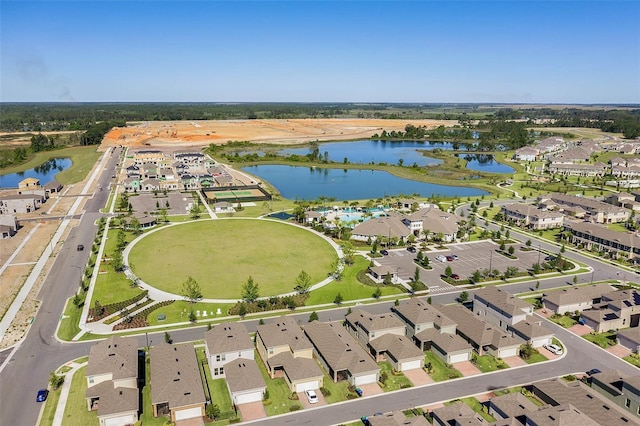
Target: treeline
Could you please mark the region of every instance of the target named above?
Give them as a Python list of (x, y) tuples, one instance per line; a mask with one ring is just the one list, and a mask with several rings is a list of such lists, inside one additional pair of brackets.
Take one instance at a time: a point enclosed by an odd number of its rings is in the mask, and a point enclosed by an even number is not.
[(106, 134), (111, 128), (116, 127), (121, 127), (127, 124), (123, 121), (109, 121), (105, 122), (102, 122), (89, 126), (85, 133), (82, 134), (80, 138), (80, 145), (93, 145), (100, 144)]
[(30, 140), (31, 144), (31, 148), (33, 152), (37, 152), (50, 150), (55, 149), (55, 143), (59, 136), (57, 135), (53, 135), (47, 136), (40, 133), (32, 136)]

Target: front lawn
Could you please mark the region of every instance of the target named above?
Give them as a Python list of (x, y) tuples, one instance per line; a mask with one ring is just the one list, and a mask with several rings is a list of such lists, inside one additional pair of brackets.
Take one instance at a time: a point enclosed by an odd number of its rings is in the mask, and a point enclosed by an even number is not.
[[(365, 285), (359, 282), (357, 278), (358, 273), (367, 269), (369, 265), (369, 261), (361, 256), (355, 256), (355, 260), (353, 265), (345, 267), (343, 278), (339, 281), (334, 281), (310, 293), (305, 305), (310, 306), (329, 303), (333, 303), (337, 294), (339, 293), (343, 296), (343, 301), (357, 300), (371, 298), (377, 287)], [(402, 294), (402, 291), (395, 287), (389, 286), (381, 286), (380, 289), (383, 296), (398, 294)]]
[[(73, 377), (69, 394), (66, 403), (63, 419), (63, 424), (99, 425), (99, 421), (97, 417), (97, 411), (88, 411), (85, 397), (87, 389), (87, 382), (85, 376), (86, 366), (76, 370)], [(66, 380), (70, 379), (66, 376)]]
[(271, 379), (262, 360), (256, 352), (255, 358), (265, 381), (267, 385), (267, 391), (269, 395), (268, 401), (271, 401), (265, 407), (266, 414), (270, 416), (288, 413), (303, 408), (301, 403), (297, 399), (295, 400), (289, 399), (292, 394), (284, 379), (282, 378)]
[(587, 334), (582, 336), (582, 337), (591, 342), (605, 349), (616, 344), (616, 332), (608, 332), (600, 333), (592, 332)]
[(555, 323), (565, 328), (569, 328), (574, 325), (578, 322), (571, 317), (571, 316), (560, 315), (554, 314), (556, 315), (552, 315), (549, 319)]
[[(218, 316), (220, 317), (228, 315), (228, 311), (234, 304), (219, 304), (198, 302), (193, 304), (183, 300), (179, 300), (169, 305), (163, 306), (153, 311), (147, 316), (147, 320), (150, 326), (159, 325), (169, 325), (181, 322), (185, 322), (190, 321), (188, 317), (191, 310), (195, 312), (200, 311), (200, 316), (196, 318), (201, 321), (214, 319)], [(158, 314), (165, 314), (166, 320), (158, 320)], [(221, 315), (216, 315), (217, 309), (220, 309)], [(206, 310), (207, 316), (203, 315)]]
[(547, 361), (548, 359), (538, 351), (537, 353), (532, 353), (528, 359), (524, 359), (527, 364), (532, 364)]
[(387, 378), (384, 384), (383, 390), (386, 392), (412, 387), (412, 383), (406, 377), (403, 373), (399, 372), (394, 373), (391, 365), (387, 362), (382, 362), (378, 364), (381, 370), (381, 374), (386, 372)]
[(328, 390), (332, 394), (323, 396), (328, 404), (344, 401), (348, 399), (346, 395), (351, 394), (355, 397), (355, 393), (349, 392), (349, 383), (346, 379), (336, 383), (325, 373), (323, 380), (323, 387)]
[(640, 368), (640, 356), (636, 355), (638, 354), (633, 354), (622, 358), (626, 361), (639, 368)]
[(438, 382), (460, 377), (462, 377), (462, 375), (459, 371), (452, 367), (444, 363), (437, 355), (430, 351), (425, 351), (425, 366), (431, 365), (431, 368), (429, 374), (434, 381)]
[(474, 355), (472, 361), (479, 370), (484, 373), (494, 371), (501, 369), (508, 368), (508, 366), (501, 360), (499, 360), (492, 355), (489, 354), (481, 356)]
[(212, 403), (218, 405), (219, 408), (222, 414), (227, 413), (233, 412), (234, 410), (231, 397), (229, 393), (225, 378), (218, 379), (212, 380), (209, 383), (211, 393)]
[(42, 413), (39, 425), (42, 426), (47, 426), (52, 425), (60, 396), (61, 392), (61, 388), (56, 390), (50, 390), (47, 399), (46, 404)]

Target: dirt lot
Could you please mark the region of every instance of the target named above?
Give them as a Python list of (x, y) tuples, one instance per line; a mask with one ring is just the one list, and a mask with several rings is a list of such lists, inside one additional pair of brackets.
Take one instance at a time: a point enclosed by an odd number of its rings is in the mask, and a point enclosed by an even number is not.
[(267, 143), (294, 144), (318, 140), (344, 140), (370, 137), (374, 134), (382, 131), (403, 130), (407, 124), (432, 128), (442, 125), (449, 126), (456, 124), (455, 120), (387, 120), (365, 119), (292, 119), (290, 120), (232, 120), (188, 121), (161, 121), (147, 122), (124, 128), (114, 128), (106, 136), (103, 142), (104, 146), (120, 145), (161, 147), (179, 144), (186, 147), (204, 146), (213, 143), (225, 143), (229, 141), (249, 141)]

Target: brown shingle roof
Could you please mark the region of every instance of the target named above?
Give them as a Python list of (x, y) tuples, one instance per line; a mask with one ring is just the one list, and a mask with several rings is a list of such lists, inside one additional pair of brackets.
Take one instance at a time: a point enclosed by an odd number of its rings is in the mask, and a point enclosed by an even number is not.
[(266, 324), (257, 326), (257, 332), (267, 348), (287, 345), (294, 351), (309, 349), (313, 348), (312, 344), (294, 319), (286, 316), (282, 316)]
[(531, 339), (537, 338), (545, 336), (553, 335), (553, 332), (543, 327), (532, 317), (528, 316), (526, 320), (518, 322), (510, 327), (512, 329), (519, 335), (530, 340)]
[(127, 412), (138, 411), (139, 407), (139, 390), (136, 388), (129, 388), (123, 387), (113, 388), (113, 382), (107, 381), (92, 387), (87, 390), (86, 397), (99, 397), (98, 410), (98, 416), (103, 416)]
[(210, 354), (218, 354), (241, 351), (254, 348), (254, 345), (244, 324), (237, 322), (225, 322), (215, 326), (204, 334), (205, 341)]
[(567, 288), (560, 290), (551, 291), (543, 295), (544, 300), (559, 306), (590, 301), (600, 298), (604, 294), (611, 291), (613, 288), (607, 284), (597, 284), (593, 285)]
[(231, 361), (224, 365), (225, 373), (227, 382), (231, 391), (235, 392), (266, 388), (265, 381), (255, 360), (240, 358), (235, 360)]
[(410, 299), (405, 303), (402, 303), (398, 306), (392, 307), (392, 310), (400, 316), (404, 318), (410, 323), (414, 325), (423, 324), (432, 324), (436, 325), (440, 328), (455, 325), (455, 322), (444, 315), (433, 306), (421, 299), (416, 298)]
[(501, 413), (509, 417), (516, 417), (524, 414), (528, 411), (537, 411), (537, 406), (528, 398), (520, 393), (511, 393), (502, 395), (491, 398), (490, 403), (495, 408)]
[(448, 317), (453, 319), (457, 324), (457, 330), (480, 347), (485, 346), (491, 346), (497, 349), (502, 348), (519, 345), (519, 341), (503, 332), (501, 329), (482, 320), (464, 307), (459, 305), (437, 305), (437, 309), (443, 312)]
[(496, 286), (489, 286), (477, 290), (474, 294), (474, 299), (479, 299), (486, 304), (499, 311), (501, 311), (511, 316), (522, 314), (522, 313), (531, 311), (532, 307), (529, 303)]
[(353, 235), (364, 235), (373, 237), (378, 236), (402, 238), (409, 236), (411, 232), (404, 224), (399, 216), (395, 215), (385, 217), (380, 217), (363, 222), (355, 226), (352, 232)]
[(149, 354), (150, 358), (151, 386), (151, 396), (152, 404), (169, 403), (170, 410), (188, 405), (203, 404), (206, 402), (195, 350), (191, 344), (179, 345), (162, 344), (151, 348)]
[(406, 337), (393, 334), (386, 334), (378, 338), (371, 340), (369, 344), (378, 352), (387, 352), (391, 357), (397, 361), (402, 361), (414, 358), (420, 358), (424, 357), (424, 353)]
[(372, 332), (400, 327), (404, 328), (404, 324), (395, 316), (390, 313), (376, 314), (371, 314), (359, 309), (354, 309), (351, 314), (350, 314), (345, 317), (347, 321), (355, 326), (359, 324), (361, 328), (368, 332)]
[(281, 366), (291, 381), (297, 381), (324, 377), (323, 373), (315, 360), (310, 358), (296, 357), (295, 359), (290, 352), (282, 352), (270, 358), (267, 362), (271, 368)]
[(91, 347), (86, 375), (91, 376), (111, 373), (114, 380), (138, 377), (138, 359), (137, 340), (132, 337), (127, 337), (113, 336)]

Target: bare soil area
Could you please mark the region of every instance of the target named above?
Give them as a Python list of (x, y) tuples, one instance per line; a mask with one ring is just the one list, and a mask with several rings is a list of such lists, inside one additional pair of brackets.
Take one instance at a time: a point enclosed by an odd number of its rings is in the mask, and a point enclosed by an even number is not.
[(289, 144), (304, 143), (312, 141), (344, 140), (368, 138), (377, 133), (403, 130), (407, 124), (432, 128), (442, 125), (449, 126), (456, 124), (455, 120), (337, 119), (301, 119), (275, 120), (219, 120), (197, 121), (161, 121), (145, 122), (123, 128), (114, 128), (104, 137), (103, 146), (125, 145), (134, 147), (203, 146), (211, 144), (222, 144), (228, 141), (247, 141), (265, 143)]

